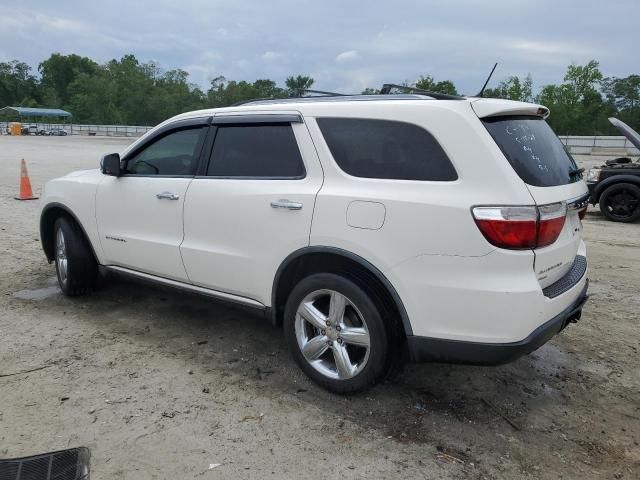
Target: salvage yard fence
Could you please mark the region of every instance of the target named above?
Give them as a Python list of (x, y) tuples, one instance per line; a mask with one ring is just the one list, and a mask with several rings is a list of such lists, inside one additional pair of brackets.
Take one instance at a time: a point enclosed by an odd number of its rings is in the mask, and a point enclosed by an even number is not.
[[(27, 123), (22, 123), (23, 128), (34, 126), (37, 131), (63, 130), (69, 135), (101, 136), (116, 137), (139, 137), (154, 127), (144, 126), (108, 125), (69, 124), (39, 123)], [(0, 134), (7, 134), (8, 122), (0, 122)]]
[(560, 135), (559, 137), (562, 142), (572, 154), (597, 155), (635, 156), (640, 155), (640, 151), (624, 136), (568, 136)]
[[(623, 136), (573, 136), (559, 135), (560, 140), (572, 154), (594, 155), (635, 156), (640, 155), (640, 151), (636, 148)], [(58, 129), (63, 130), (70, 135), (105, 136), (110, 137), (139, 137), (154, 127), (142, 126), (66, 124), (46, 124), (26, 123), (22, 126), (36, 126), (37, 130), (47, 130)], [(0, 134), (7, 134), (7, 122), (0, 122)]]

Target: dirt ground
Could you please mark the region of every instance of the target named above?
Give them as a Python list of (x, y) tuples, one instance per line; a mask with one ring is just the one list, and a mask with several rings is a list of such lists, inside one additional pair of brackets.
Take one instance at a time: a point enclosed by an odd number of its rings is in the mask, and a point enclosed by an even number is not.
[[(281, 332), (253, 314), (196, 296), (111, 278), (94, 294), (72, 300), (61, 295), (56, 285), (54, 267), (45, 261), (38, 237), (37, 202), (15, 202), (21, 157), (27, 160), (34, 189), (39, 191), (45, 181), (73, 170), (97, 167), (99, 154), (123, 149), (130, 140), (68, 137), (0, 137), (0, 458), (9, 458), (83, 445), (92, 449), (92, 479), (253, 478), (315, 478), (628, 479), (640, 479), (640, 293), (640, 226), (606, 222), (597, 209), (591, 209), (584, 223), (590, 261), (591, 297), (580, 320), (533, 354), (506, 366), (491, 368), (432, 364), (410, 365), (394, 380), (359, 396), (344, 398), (329, 394), (307, 381), (287, 353)], [(601, 162), (591, 157), (578, 159), (583, 165)]]

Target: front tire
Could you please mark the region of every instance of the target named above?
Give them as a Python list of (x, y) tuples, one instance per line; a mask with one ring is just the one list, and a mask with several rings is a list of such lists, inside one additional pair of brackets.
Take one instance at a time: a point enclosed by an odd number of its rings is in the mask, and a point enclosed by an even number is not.
[(54, 225), (54, 247), (56, 271), (59, 285), (63, 293), (68, 296), (77, 296), (91, 291), (95, 286), (98, 274), (97, 263), (94, 257), (89, 244), (78, 224), (64, 217), (57, 219)]
[(284, 328), (287, 342), (296, 362), (309, 378), (327, 390), (341, 394), (350, 394), (365, 390), (376, 384), (385, 374), (387, 369), (388, 339), (380, 311), (369, 294), (350, 280), (335, 274), (321, 273), (306, 277), (293, 289), (285, 305)]
[(604, 190), (600, 197), (599, 203), (601, 212), (611, 221), (628, 223), (636, 221), (640, 219), (640, 187), (634, 184), (628, 183), (618, 183), (610, 186)]

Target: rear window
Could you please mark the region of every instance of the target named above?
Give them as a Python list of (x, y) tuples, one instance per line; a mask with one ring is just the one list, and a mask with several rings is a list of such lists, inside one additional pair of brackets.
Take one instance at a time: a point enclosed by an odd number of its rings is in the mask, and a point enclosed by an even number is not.
[(574, 160), (564, 148), (561, 142), (546, 122), (539, 117), (496, 117), (483, 119), (483, 123), (513, 168), (523, 181), (530, 185), (540, 187), (548, 187), (568, 184), (578, 181), (582, 178)]
[(370, 119), (346, 118), (318, 118), (317, 121), (331, 153), (339, 167), (349, 175), (366, 178), (432, 181), (452, 181), (457, 179), (457, 173), (437, 140), (426, 130), (416, 125), (404, 122)]

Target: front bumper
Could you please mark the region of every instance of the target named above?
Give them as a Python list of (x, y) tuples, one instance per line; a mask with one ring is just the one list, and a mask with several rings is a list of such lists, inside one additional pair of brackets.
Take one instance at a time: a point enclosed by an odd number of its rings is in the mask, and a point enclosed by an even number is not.
[(588, 298), (587, 292), (589, 283), (587, 279), (583, 288), (576, 300), (560, 313), (534, 330), (523, 340), (510, 343), (485, 343), (443, 339), (418, 336), (409, 336), (407, 340), (409, 357), (410, 361), (415, 362), (435, 361), (440, 362), (469, 364), (476, 365), (496, 365), (510, 362), (539, 348), (568, 325), (580, 319), (583, 306)]

